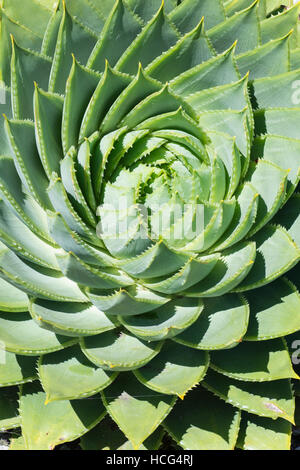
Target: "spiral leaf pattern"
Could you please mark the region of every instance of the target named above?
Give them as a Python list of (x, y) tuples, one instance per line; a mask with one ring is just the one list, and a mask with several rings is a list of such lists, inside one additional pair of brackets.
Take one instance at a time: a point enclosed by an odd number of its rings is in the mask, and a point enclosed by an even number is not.
[(48, 449), (80, 437), (83, 449), (158, 449), (166, 432), (182, 449), (288, 449), (299, 387), (299, 361), (300, 299), (299, 290), (300, 228), (299, 172), (300, 156), (300, 68), (299, 5), (282, 7), (280, 2), (261, 0), (164, 0), (68, 0), (62, 1), (26, 0), (20, 12), (17, 0), (1, 1), (0, 55), (1, 101), (4, 116), (0, 128), (0, 429), (21, 428), (22, 432), (11, 448)]

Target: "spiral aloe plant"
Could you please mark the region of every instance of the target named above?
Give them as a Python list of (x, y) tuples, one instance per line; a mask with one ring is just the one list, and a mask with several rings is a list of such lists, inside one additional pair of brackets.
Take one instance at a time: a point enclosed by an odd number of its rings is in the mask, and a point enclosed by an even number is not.
[(298, 25), (299, 6), (276, 0), (164, 0), (64, 0), (22, 0), (1, 0), (0, 75), (1, 81), (0, 168), (0, 429), (21, 428), (21, 436), (11, 443), (14, 449), (47, 449), (80, 438), (82, 449), (158, 449), (166, 433), (183, 449), (289, 449), (299, 384), (300, 300), (299, 291), (300, 219), (299, 171), (300, 155), (300, 39)]

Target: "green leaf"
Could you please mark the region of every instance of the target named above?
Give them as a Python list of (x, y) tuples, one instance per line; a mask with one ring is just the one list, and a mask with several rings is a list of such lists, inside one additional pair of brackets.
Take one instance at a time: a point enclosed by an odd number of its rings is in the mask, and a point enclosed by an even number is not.
[[(267, 137), (271, 139), (275, 136), (281, 136), (293, 139), (297, 139), (299, 135), (298, 123), (300, 118), (300, 108), (273, 108), (275, 109), (270, 108), (268, 109), (260, 109), (255, 111), (254, 115), (256, 127), (256, 134), (271, 134)], [(279, 142), (277, 140), (277, 145)]]
[(168, 145), (172, 145), (171, 149), (174, 149), (173, 144), (176, 143), (180, 145), (186, 146), (191, 151), (201, 160), (206, 160), (207, 164), (207, 158), (203, 144), (201, 140), (181, 130), (169, 129), (164, 129), (153, 132), (153, 136), (173, 141)]
[(19, 414), (18, 405), (18, 388), (9, 387), (8, 389), (4, 388), (0, 390), (0, 431), (3, 432), (3, 431), (19, 427), (21, 422)]
[[(275, 226), (267, 225), (253, 237), (257, 247), (256, 257), (252, 269), (248, 275), (235, 290), (240, 292), (263, 286), (276, 279), (292, 268), (299, 260), (300, 253), (298, 248), (286, 230), (279, 226)], [(280, 253), (280, 256), (274, 256), (274, 253)]]
[(267, 341), (260, 341), (252, 342), (244, 341), (234, 348), (226, 351), (219, 351), (211, 353), (211, 367), (218, 372), (234, 379), (253, 382), (262, 381), (270, 381), (288, 378), (299, 378), (293, 370), (291, 360), (285, 342), (281, 339), (275, 339)]
[(184, 110), (190, 114), (194, 114), (193, 108), (189, 108), (185, 101), (174, 95), (169, 89), (168, 85), (165, 85), (162, 89), (155, 93), (147, 97), (143, 100), (130, 111), (122, 120), (120, 124), (122, 126), (126, 126), (131, 129), (134, 128), (144, 121), (149, 118), (160, 114), (164, 112), (170, 112), (178, 110), (179, 107), (182, 106)]
[(99, 309), (110, 315), (117, 315), (126, 316), (137, 315), (148, 312), (163, 305), (170, 300), (167, 296), (160, 295), (138, 285), (134, 285), (126, 289), (121, 289), (112, 293), (103, 291), (91, 290), (87, 289), (86, 293), (91, 302)]
[(45, 405), (46, 395), (37, 383), (23, 385), (21, 390), (20, 405), (20, 413), (22, 421), (22, 432), (24, 437), (25, 445), (27, 450), (53, 450), (56, 445), (77, 439), (87, 432), (102, 420), (106, 413), (101, 402), (100, 398), (92, 401), (86, 400), (58, 401)]
[(237, 56), (237, 65), (242, 75), (243, 75), (250, 71), (249, 78), (250, 80), (281, 74), (289, 71), (290, 64), (289, 55), (289, 42), (290, 34), (289, 34), (281, 38), (267, 43), (253, 50)]
[(44, 35), (41, 48), (41, 53), (50, 57), (53, 58), (55, 52), (56, 42), (60, 24), (61, 22), (62, 12), (59, 8), (59, 3), (56, 3), (55, 8), (48, 22), (47, 26), (44, 30)]
[(236, 52), (239, 53), (245, 52), (253, 49), (259, 45), (260, 36), (258, 15), (257, 14), (257, 1), (254, 1), (251, 6), (247, 8), (218, 24), (213, 28), (209, 30), (207, 34), (217, 52), (223, 52), (226, 48), (230, 47), (235, 40), (238, 40), (237, 45)]
[(291, 51), (290, 52), (290, 70), (295, 70), (300, 68), (300, 49), (295, 49)]
[(33, 123), (30, 121), (19, 121), (6, 119), (5, 124), (7, 135), (10, 141), (16, 167), (19, 176), (23, 183), (41, 206), (45, 209), (52, 209), (51, 203), (47, 195), (46, 189), (48, 185), (48, 180), (46, 177), (36, 146), (35, 137), (35, 129)]
[(245, 75), (242, 79), (235, 83), (232, 83), (199, 91), (186, 97), (186, 100), (200, 116), (204, 111), (217, 110), (223, 109), (227, 110), (231, 109), (236, 110), (244, 109), (248, 104), (247, 83), (248, 85), (248, 75)]
[[(43, 388), (46, 393), (46, 397), (47, 404), (59, 400), (72, 400), (81, 398), (85, 398), (89, 396), (94, 395), (111, 384), (116, 377), (118, 373), (111, 373), (99, 368), (89, 361), (81, 351), (78, 345), (74, 346), (55, 353), (42, 355), (39, 362), (39, 375)], [(64, 376), (64, 380), (60, 379)]]
[(87, 68), (82, 67), (75, 59), (73, 55), (73, 64), (66, 85), (62, 124), (62, 139), (64, 154), (69, 150), (72, 145), (77, 146), (81, 124), (88, 104), (99, 82), (100, 76)]
[(66, 5), (69, 13), (72, 17), (73, 21), (80, 21), (81, 26), (90, 30), (98, 35), (101, 33), (107, 17), (109, 15), (110, 11), (113, 6), (113, 2), (109, 0), (102, 0), (100, 5), (97, 0), (65, 0)]
[(113, 264), (114, 260), (111, 256), (104, 252), (85, 242), (76, 232), (72, 231), (62, 217), (57, 213), (48, 213), (49, 229), (52, 236), (57, 243), (67, 252), (71, 252), (78, 256), (82, 261), (96, 265), (109, 267)]
[(136, 71), (138, 64), (141, 63), (145, 68), (155, 58), (175, 44), (179, 38), (176, 29), (169, 21), (164, 13), (163, 3), (161, 7), (153, 18), (145, 26), (140, 33), (123, 54), (118, 61), (116, 65), (116, 70), (123, 72), (134, 74)]
[(205, 24), (205, 28), (209, 29), (226, 19), (222, 3), (223, 1), (217, 0), (212, 4), (211, 0), (185, 0), (168, 15), (171, 20), (182, 33), (185, 33), (191, 30), (198, 24), (202, 17), (204, 17)]
[(233, 450), (236, 442), (239, 429), (240, 417), (240, 412), (217, 398), (200, 386), (188, 393), (184, 400), (178, 403), (170, 414), (165, 420), (164, 425), (168, 432), (183, 449), (190, 450)]
[(231, 110), (226, 110), (208, 111), (200, 114), (199, 123), (201, 127), (210, 131), (223, 132), (236, 139), (236, 144), (238, 148), (243, 155), (241, 155), (242, 171), (244, 175), (248, 168), (248, 160), (250, 156), (250, 134), (248, 126), (248, 118), (246, 109), (241, 111)]
[(139, 66), (137, 75), (118, 97), (115, 101), (110, 102), (110, 107), (101, 123), (100, 130), (102, 134), (106, 134), (115, 130), (118, 124), (124, 116), (141, 101), (153, 93), (157, 92), (161, 89), (161, 85), (156, 80), (152, 79), (145, 74), (141, 66)]
[[(0, 75), (0, 79), (4, 81), (8, 87), (10, 84), (10, 64), (12, 49), (10, 36), (13, 36), (18, 44), (22, 44), (24, 48), (39, 52), (42, 44), (43, 34), (37, 34), (29, 29), (21, 23), (16, 22), (13, 18), (9, 16), (5, 8), (1, 7), (1, 29), (0, 54), (1, 60)], [(18, 6), (16, 11), (20, 12), (20, 8)], [(30, 13), (30, 17), (35, 16)], [(27, 11), (31, 12), (31, 8)]]
[(42, 328), (47, 329), (56, 333), (76, 337), (100, 334), (115, 328), (115, 323), (102, 312), (92, 305), (72, 302), (56, 302), (39, 299), (35, 299), (30, 301), (29, 310), (31, 315), (34, 319)]
[(145, 286), (156, 291), (166, 294), (172, 294), (179, 293), (189, 288), (199, 282), (201, 279), (206, 278), (215, 267), (219, 259), (219, 255), (204, 256), (197, 258), (190, 258), (188, 262), (175, 274), (159, 280), (154, 279), (144, 283)]
[(32, 357), (14, 354), (14, 353), (3, 350), (3, 352), (0, 347), (1, 360), (0, 367), (0, 387), (6, 387), (33, 381), (33, 380), (37, 379), (37, 372), (36, 368), (37, 364), (37, 357)]
[[(147, 129), (151, 131), (157, 131), (165, 129), (174, 130), (180, 130), (186, 133), (189, 133), (193, 136), (204, 142), (208, 139), (195, 120), (194, 121), (180, 106), (176, 111), (163, 114), (151, 117), (138, 125), (136, 129)], [(176, 150), (180, 149), (178, 156), (180, 159), (180, 153), (182, 153), (186, 156), (188, 155), (192, 157), (195, 162), (195, 157), (190, 155), (189, 151), (184, 147), (180, 146), (174, 142), (169, 142), (165, 144), (166, 148), (172, 150), (177, 153)]]
[(130, 84), (131, 80), (129, 76), (118, 72), (112, 69), (106, 61), (105, 70), (91, 99), (86, 109), (84, 116), (82, 120), (79, 138), (80, 142), (85, 137), (89, 137), (94, 132), (98, 130), (107, 112), (113, 104), (122, 91)]
[(109, 414), (132, 444), (134, 449), (138, 449), (143, 442), (150, 436), (169, 413), (173, 407), (177, 397), (159, 394), (143, 386), (133, 375), (129, 374), (120, 374), (113, 384), (103, 391), (101, 393), (104, 404)]
[(153, 77), (165, 83), (192, 68), (210, 59), (212, 55), (207, 39), (204, 33), (203, 22), (202, 18), (198, 25), (190, 32), (189, 32), (172, 47), (156, 58), (146, 67), (146, 72)]
[[(113, 191), (113, 205), (118, 203), (119, 197), (125, 196), (125, 198), (130, 197), (130, 193), (127, 193), (130, 180), (122, 186), (118, 186), (118, 182), (112, 183), (108, 182), (104, 187), (104, 181), (106, 180), (110, 181), (115, 179), (113, 175), (115, 173), (118, 175), (119, 170), (118, 165), (123, 166), (127, 163), (123, 160), (124, 155), (132, 148), (136, 142), (144, 142), (143, 137), (148, 134), (148, 130), (142, 131), (138, 131), (126, 132), (126, 126), (110, 133), (101, 139), (100, 144), (100, 149), (102, 161), (96, 177), (97, 183), (95, 187), (100, 186), (101, 191), (105, 195), (100, 197), (101, 202), (111, 204), (110, 196)], [(100, 206), (98, 214), (102, 220), (106, 217), (109, 225), (111, 222), (111, 209), (106, 210)], [(105, 227), (106, 225), (105, 221), (101, 220), (101, 224)], [(136, 197), (134, 194), (134, 199), (129, 199), (133, 202), (136, 202)], [(136, 157), (136, 153), (134, 153), (134, 157)], [(136, 179), (134, 183), (138, 183)], [(108, 239), (109, 239), (111, 234), (109, 234)], [(120, 165), (118, 163), (122, 161)]]
[(84, 239), (101, 248), (103, 245), (100, 239), (95, 232), (95, 230), (86, 224), (79, 215), (74, 208), (68, 196), (60, 178), (53, 172), (51, 179), (50, 184), (47, 190), (49, 197), (54, 208), (63, 218), (70, 229), (75, 232), (79, 235)]
[(77, 342), (79, 340), (58, 335), (46, 330), (40, 328), (32, 319), (28, 313), (6, 313), (0, 312), (0, 331), (1, 339), (4, 344), (7, 351), (17, 354), (32, 356), (36, 356), (40, 354), (49, 353), (55, 351), (60, 350)]
[[(244, 9), (253, 3), (253, 1), (251, 0), (225, 0), (224, 4), (226, 16), (231, 16), (235, 13)], [(267, 12), (267, 8), (266, 3), (270, 3), (269, 0), (261, 0), (258, 5), (258, 13), (260, 18), (263, 19), (266, 17)]]
[(198, 283), (186, 290), (183, 294), (191, 297), (211, 297), (220, 296), (230, 291), (240, 284), (247, 275), (253, 268), (256, 257), (255, 243), (240, 242), (241, 243), (223, 252), (221, 258), (217, 261), (216, 265), (208, 275), (208, 276)]
[[(300, 141), (296, 139), (273, 136), (266, 136), (263, 151), (263, 157), (287, 172), (286, 194), (286, 198), (290, 197), (296, 188), (300, 177), (300, 159), (299, 155), (300, 147)], [(286, 156), (282, 159), (283, 152)]]
[(73, 146), (69, 152), (66, 155), (60, 162), (60, 172), (63, 185), (67, 192), (76, 210), (87, 224), (93, 227), (96, 227), (96, 218), (93, 211), (90, 208), (80, 187), (76, 169), (77, 153), (74, 147)]
[(98, 141), (98, 131), (89, 139), (85, 139), (83, 143), (79, 147), (75, 161), (75, 168), (77, 176), (80, 192), (82, 191), (83, 196), (90, 209), (95, 213), (97, 206), (96, 199), (94, 191), (92, 182), (91, 169), (92, 169), (91, 160), (95, 161), (97, 157), (97, 151), (95, 147)]
[(296, 288), (285, 278), (281, 278), (260, 289), (259, 294), (254, 290), (247, 293), (246, 297), (250, 306), (250, 311), (249, 326), (246, 334), (245, 339), (253, 341), (262, 340), (285, 336), (300, 330), (300, 295)]
[(160, 342), (150, 343), (139, 339), (127, 332), (110, 331), (96, 336), (86, 337), (81, 339), (81, 347), (83, 352), (91, 362), (106, 370), (112, 369), (117, 371), (132, 370), (143, 366), (159, 353), (162, 343)]
[[(0, 79), (1, 106), (2, 114), (10, 118), (12, 117), (11, 101), (11, 97), (10, 88), (6, 87), (3, 81), (2, 83)], [(5, 130), (5, 121), (4, 116), (0, 116), (0, 142), (1, 154), (9, 156), (11, 153), (10, 147)], [(0, 52), (1, 55), (1, 49)]]
[(135, 376), (145, 385), (156, 392), (179, 396), (183, 400), (186, 393), (200, 382), (206, 373), (209, 363), (209, 356), (207, 352), (201, 351), (195, 351), (192, 349), (175, 343), (171, 341), (167, 341), (158, 355), (149, 363), (134, 372)]
[[(155, 234), (156, 230), (154, 223), (158, 219), (158, 224), (161, 221), (167, 225), (162, 235), (168, 244), (185, 252), (194, 252), (199, 253), (207, 251), (222, 235), (228, 227), (233, 217), (235, 208), (235, 199), (227, 201), (223, 201), (218, 204), (211, 203), (195, 204), (189, 204), (187, 209), (183, 212), (181, 217), (178, 217), (174, 224), (170, 226), (168, 222), (170, 215), (170, 211), (166, 211), (168, 217), (164, 217), (163, 207), (162, 212), (157, 212), (152, 219), (152, 228)], [(171, 210), (173, 210), (173, 202), (171, 199)], [(212, 184), (217, 185), (216, 179)], [(199, 227), (196, 232), (195, 228), (195, 225)], [(211, 262), (211, 258), (207, 259)]]
[(101, 268), (101, 270), (85, 263), (82, 260), (71, 253), (65, 253), (64, 251), (61, 253), (57, 253), (57, 260), (64, 275), (69, 279), (83, 286), (100, 289), (109, 289), (129, 286), (134, 284), (134, 281), (124, 273), (114, 268)]
[(242, 417), (240, 433), (239, 436), (237, 446), (245, 450), (290, 450), (291, 442), (291, 424), (284, 420), (278, 419), (275, 421), (271, 419), (259, 417), (243, 413)]
[(160, 241), (152, 246), (142, 254), (136, 257), (123, 260), (116, 260), (117, 266), (132, 276), (143, 279), (153, 278), (159, 276), (163, 276), (171, 273), (182, 267), (185, 262), (188, 258), (187, 256), (169, 249), (162, 241)]
[(126, 437), (120, 430), (116, 424), (112, 420), (109, 415), (106, 415), (104, 419), (96, 426), (87, 433), (83, 435), (80, 441), (80, 447), (84, 450), (117, 450), (123, 444), (127, 441)]
[(170, 85), (171, 89), (177, 94), (184, 96), (184, 97), (202, 90), (217, 86), (225, 85), (240, 78), (239, 74), (236, 69), (234, 61), (234, 50), (235, 44), (229, 48), (229, 49), (197, 66), (180, 74), (171, 80)]
[[(133, 12), (146, 22), (149, 21), (161, 6), (161, 0), (147, 0), (147, 3), (143, 0), (127, 0), (127, 2), (131, 8)], [(176, 5), (176, 0), (164, 0), (164, 6), (166, 13), (168, 13), (173, 10)]]
[(32, 232), (3, 201), (0, 201), (0, 240), (13, 251), (20, 256), (39, 265), (50, 268), (55, 270), (59, 270), (55, 255), (55, 250), (48, 244), (43, 241)]
[(237, 192), (237, 203), (235, 213), (231, 223), (221, 238), (213, 248), (214, 251), (220, 251), (231, 246), (244, 239), (253, 225), (257, 214), (258, 194), (255, 189), (251, 184), (246, 182), (242, 188), (239, 194)]
[(255, 222), (249, 233), (250, 236), (259, 231), (268, 221), (272, 219), (274, 215), (279, 209), (283, 202), (285, 196), (286, 182), (288, 173), (278, 166), (267, 160), (260, 160), (254, 165), (250, 166), (250, 168), (247, 177), (252, 185), (256, 190), (259, 195), (258, 198), (258, 207)]
[(93, 33), (92, 31), (82, 27), (79, 23), (74, 21), (67, 11), (63, 1), (63, 12), (58, 32), (54, 56), (49, 79), (49, 91), (64, 94), (66, 84), (72, 64), (72, 54), (75, 54), (77, 60), (83, 64), (87, 62), (89, 56), (97, 40), (97, 34)]
[(123, 0), (118, 0), (115, 3), (96, 44), (87, 63), (87, 67), (99, 71), (104, 71), (106, 60), (113, 66), (116, 64), (121, 56), (131, 44), (142, 29), (141, 22), (132, 13)]
[(0, 278), (0, 310), (10, 312), (22, 312), (27, 310), (28, 304), (28, 298), (25, 293), (3, 279)]
[(26, 446), (25, 445), (23, 436), (22, 435), (11, 439), (10, 442), (9, 450), (15, 450), (17, 451), (22, 450), (26, 450)]
[(12, 90), (11, 94), (13, 115), (15, 119), (33, 119), (33, 104), (32, 97), (34, 89), (34, 82), (38, 82), (39, 86), (43, 88), (47, 88), (49, 75), (51, 66), (51, 61), (49, 58), (35, 52), (21, 48), (12, 39), (11, 81), (11, 86)]
[[(48, 0), (44, 1), (36, 0), (24, 0), (23, 6), (25, 7), (21, 11), (18, 0), (10, 0), (5, 2), (5, 10), (8, 15), (14, 20), (14, 22), (25, 29), (32, 31), (32, 33), (41, 37), (43, 36), (46, 27), (51, 14), (56, 7), (57, 0)], [(34, 10), (34, 16), (32, 13)]]
[(297, 44), (297, 37), (296, 32), (298, 20), (299, 12), (299, 5), (297, 2), (294, 6), (290, 5), (291, 7), (287, 9), (280, 14), (272, 16), (268, 18), (261, 22), (261, 35), (262, 43), (266, 43), (277, 38), (287, 34), (294, 28), (295, 30), (292, 36), (293, 41), (292, 43), (295, 48)]
[(282, 418), (294, 424), (294, 415), (295, 405), (291, 385), (289, 380), (281, 380), (269, 382), (253, 383), (238, 381), (224, 376), (217, 373), (210, 368), (202, 383), (203, 386), (223, 400), (240, 409), (249, 413), (274, 419)]
[[(109, 16), (109, 12), (110, 13), (113, 6), (111, 0), (102, 0), (101, 3), (101, 7), (99, 7), (99, 5), (98, 0), (88, 0), (89, 2), (100, 16), (105, 19)], [(81, 0), (80, 0), (80, 4), (81, 2)]]
[(43, 91), (36, 86), (34, 96), (34, 114), (35, 120), (36, 142), (40, 157), (42, 163), (46, 174), (49, 180), (53, 171), (58, 172), (59, 170), (59, 163), (63, 156), (61, 136), (61, 129), (63, 106), (63, 99), (58, 95)]
[(9, 157), (0, 157), (0, 188), (1, 196), (4, 200), (13, 210), (20, 219), (36, 234), (43, 239), (48, 241), (51, 245), (55, 244), (54, 240), (50, 237), (48, 227), (46, 213), (36, 201), (24, 188), (16, 170), (13, 159)]
[(297, 107), (299, 103), (297, 96), (297, 87), (295, 90), (295, 84), (300, 76), (299, 70), (297, 70), (274, 76), (257, 79), (253, 81), (253, 87), (255, 99), (255, 109), (262, 108), (279, 108), (277, 107), (290, 108)]
[(197, 320), (203, 309), (203, 302), (199, 299), (177, 299), (169, 302), (164, 306), (142, 315), (125, 317), (121, 316), (118, 317), (119, 321), (131, 332), (136, 336), (142, 339), (150, 341), (158, 341), (162, 339), (171, 338), (179, 334), (191, 326)]
[(236, 145), (236, 137), (231, 137), (226, 134), (222, 132), (215, 132), (209, 131), (208, 136), (219, 159), (221, 159), (227, 173), (228, 173), (227, 190), (226, 198), (230, 199), (235, 192), (239, 183), (241, 175), (241, 159), (240, 154)]
[[(98, 425), (81, 438), (80, 445), (83, 450), (135, 450), (131, 443), (127, 440), (125, 435), (121, 432), (117, 425), (112, 420), (109, 416), (106, 416), (102, 423)], [(149, 436), (137, 450), (155, 450), (159, 449), (164, 433), (163, 429), (160, 427)]]
[(298, 247), (300, 248), (300, 224), (299, 203), (300, 193), (294, 193), (288, 201), (283, 207), (276, 215), (274, 222), (278, 223), (286, 229)]
[(173, 338), (174, 341), (192, 348), (208, 350), (221, 349), (231, 347), (241, 341), (247, 330), (249, 314), (249, 309), (248, 305), (243, 298), (233, 294), (227, 294), (220, 297), (205, 299), (204, 304), (204, 308), (200, 316), (197, 321), (193, 323), (191, 327), (179, 335)]
[(33, 266), (30, 262), (21, 259), (8, 249), (0, 251), (0, 269), (1, 277), (3, 277), (17, 287), (19, 287), (26, 292), (37, 295), (42, 298), (49, 298), (53, 300), (69, 301), (74, 302), (85, 302), (87, 299), (76, 284), (63, 276), (56, 271), (51, 270), (47, 268), (43, 268), (37, 265)]

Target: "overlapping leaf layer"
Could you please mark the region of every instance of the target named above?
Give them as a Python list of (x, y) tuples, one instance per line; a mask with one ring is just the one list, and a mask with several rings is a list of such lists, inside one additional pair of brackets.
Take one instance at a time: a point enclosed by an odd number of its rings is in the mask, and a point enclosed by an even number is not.
[(17, 0), (1, 0), (0, 47), (1, 106), (4, 116), (0, 125), (0, 429), (22, 428), (22, 435), (11, 448), (52, 449), (58, 444), (80, 438), (83, 449), (158, 449), (166, 432), (184, 449), (289, 449), (295, 409), (295, 395), (299, 393), (300, 297), (299, 293), (300, 219), (299, 171), (300, 157), (300, 66), (299, 5), (267, 0), (164, 0), (64, 0), (24, 0), (21, 9)]

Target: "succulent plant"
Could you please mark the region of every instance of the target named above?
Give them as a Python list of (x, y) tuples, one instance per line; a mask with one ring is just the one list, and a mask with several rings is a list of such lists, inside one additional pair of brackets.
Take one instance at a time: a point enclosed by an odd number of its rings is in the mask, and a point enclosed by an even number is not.
[(82, 449), (158, 449), (166, 432), (182, 449), (289, 449), (295, 406), (295, 395), (299, 393), (300, 304), (299, 287), (300, 221), (299, 169), (300, 157), (300, 41), (298, 26), (299, 6), (282, 1), (216, 0), (98, 0), (22, 0), (1, 0), (0, 75), (1, 82), (0, 165), (0, 429), (21, 428), (22, 435), (11, 443), (14, 449), (47, 449), (80, 438)]

